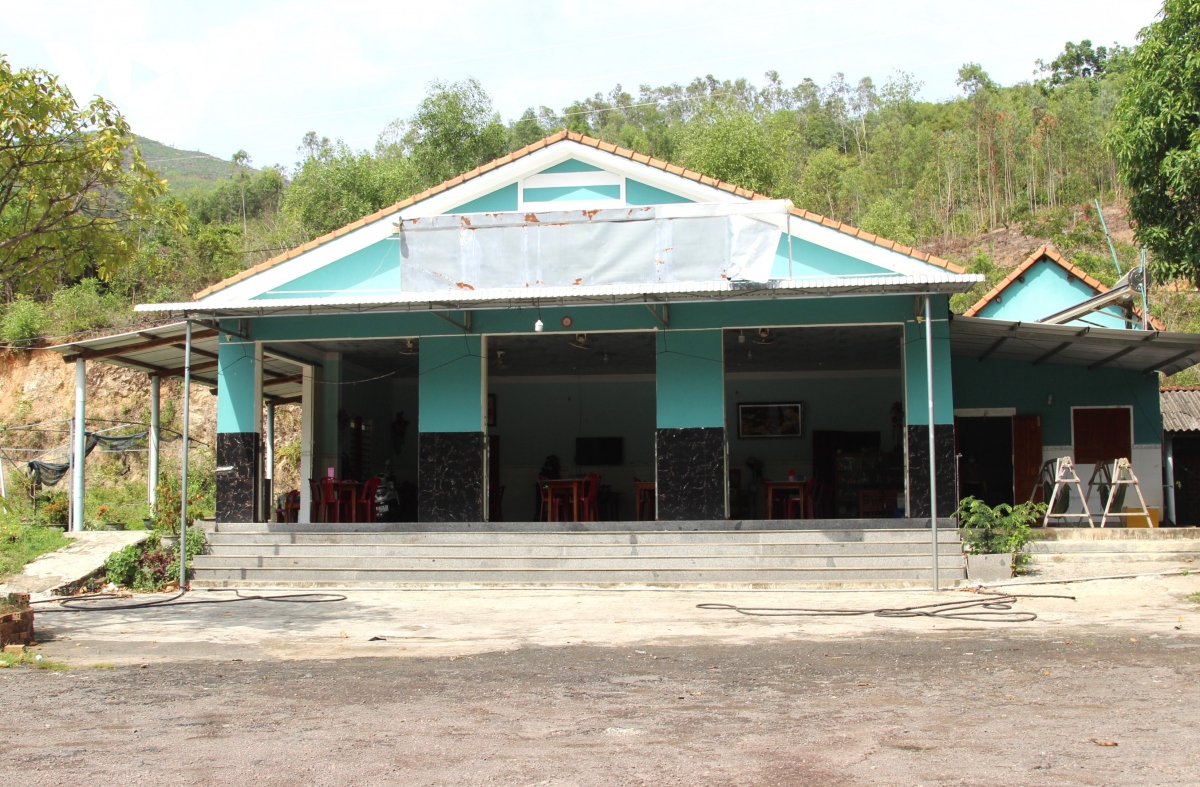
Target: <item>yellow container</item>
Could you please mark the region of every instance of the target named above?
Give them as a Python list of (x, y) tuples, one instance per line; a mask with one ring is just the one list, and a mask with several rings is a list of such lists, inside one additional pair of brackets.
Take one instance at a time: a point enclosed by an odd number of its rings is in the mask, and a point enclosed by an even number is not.
[(1123, 517), (1126, 527), (1148, 527), (1155, 528), (1159, 527), (1159, 509), (1151, 507), (1147, 509), (1150, 515), (1150, 520), (1148, 524), (1146, 517), (1140, 514), (1140, 509), (1127, 507), (1122, 510), (1127, 514), (1138, 514), (1135, 516), (1129, 516)]

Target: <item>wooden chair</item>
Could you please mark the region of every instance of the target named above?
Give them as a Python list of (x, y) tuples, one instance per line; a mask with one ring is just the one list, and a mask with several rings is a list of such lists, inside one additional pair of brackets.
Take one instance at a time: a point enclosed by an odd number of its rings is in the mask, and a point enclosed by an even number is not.
[(813, 498), (815, 483), (815, 478), (810, 478), (805, 483), (799, 495), (789, 497), (787, 501), (787, 519), (814, 519)]
[(489, 489), (489, 521), (496, 522), (504, 521), (503, 518), (502, 508), (505, 486), (494, 487)]
[(599, 520), (599, 509), (598, 498), (601, 476), (593, 473), (585, 476), (580, 503), (580, 507), (582, 515), (582, 521), (594, 522)]
[(374, 501), (376, 492), (381, 482), (380, 478), (376, 477), (367, 480), (362, 486), (359, 496), (354, 500), (355, 512), (355, 521), (373, 523), (377, 520)]
[(636, 510), (636, 521), (654, 521), (656, 517), (656, 485), (652, 482), (643, 482), (635, 477), (634, 479)]
[(323, 521), (322, 516), (323, 512), (322, 507), (322, 484), (316, 479), (309, 479), (310, 491), (310, 521), (315, 523)]

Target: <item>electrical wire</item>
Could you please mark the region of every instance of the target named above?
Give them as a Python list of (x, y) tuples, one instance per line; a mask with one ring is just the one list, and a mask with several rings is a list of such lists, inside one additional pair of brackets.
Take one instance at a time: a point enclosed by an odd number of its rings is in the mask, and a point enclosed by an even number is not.
[[(242, 595), (241, 591), (233, 590), (234, 598), (213, 598), (178, 601), (191, 591), (185, 588), (166, 598), (134, 603), (94, 605), (95, 603), (110, 599), (128, 598), (127, 596), (111, 593), (101, 593), (63, 598), (48, 599), (30, 602), (33, 604), (57, 604), (58, 606), (39, 610), (38, 614), (66, 611), (85, 612), (114, 611), (132, 610), (159, 607), (173, 607), (204, 604), (218, 604), (248, 601), (262, 601), (288, 603), (328, 603), (346, 601), (346, 595), (327, 593), (297, 593), (272, 596), (258, 595)], [(226, 592), (221, 590), (213, 590), (209, 592)]]
[(698, 609), (732, 611), (742, 615), (768, 617), (839, 617), (872, 616), (884, 618), (911, 618), (922, 617), (983, 622), (1016, 623), (1031, 622), (1037, 619), (1037, 613), (1017, 611), (1012, 608), (1020, 598), (1051, 598), (1075, 600), (1074, 596), (1062, 595), (993, 593), (981, 590), (978, 598), (896, 608), (856, 609), (783, 608), (765, 607), (741, 607), (729, 604), (708, 603), (696, 605)]

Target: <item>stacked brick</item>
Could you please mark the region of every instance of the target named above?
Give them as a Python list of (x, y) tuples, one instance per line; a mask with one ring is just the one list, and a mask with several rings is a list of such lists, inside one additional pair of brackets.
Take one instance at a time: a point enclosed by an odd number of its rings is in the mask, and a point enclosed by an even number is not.
[(17, 607), (17, 610), (0, 615), (0, 647), (10, 645), (31, 645), (34, 641), (34, 613), (29, 604), (30, 598), (28, 594), (15, 594), (8, 594), (7, 600), (9, 605)]

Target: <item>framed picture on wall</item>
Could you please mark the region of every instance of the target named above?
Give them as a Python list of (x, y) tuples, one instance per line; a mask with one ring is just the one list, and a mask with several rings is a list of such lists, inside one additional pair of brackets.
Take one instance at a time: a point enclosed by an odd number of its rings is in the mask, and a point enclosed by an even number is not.
[(497, 426), (496, 394), (490, 392), (487, 396), (487, 426), (492, 427)]
[(738, 405), (738, 438), (795, 438), (803, 436), (803, 403), (795, 403), (755, 403)]

